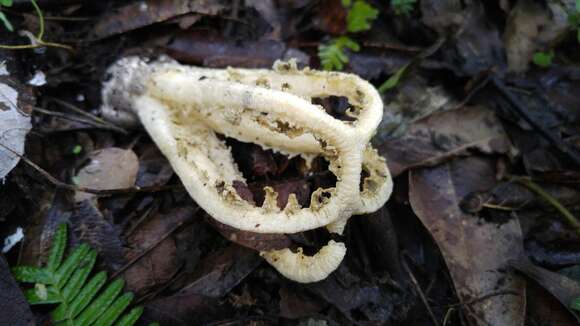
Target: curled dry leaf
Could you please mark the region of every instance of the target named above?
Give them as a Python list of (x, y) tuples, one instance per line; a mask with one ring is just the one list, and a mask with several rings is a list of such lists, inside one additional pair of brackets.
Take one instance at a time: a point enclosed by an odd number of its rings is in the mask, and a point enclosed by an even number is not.
[(393, 175), (398, 175), (411, 168), (431, 166), (444, 162), (455, 157), (467, 154), (473, 150), (485, 153), (514, 154), (510, 141), (493, 111), (481, 106), (471, 106), (431, 115), (412, 124), (402, 137), (385, 141), (379, 148), (380, 152), (389, 158), (389, 166)]
[[(89, 188), (102, 190), (121, 189), (131, 187), (135, 184), (139, 167), (139, 162), (137, 156), (132, 150), (111, 147), (92, 152), (88, 157), (89, 163), (81, 168), (77, 174), (74, 180), (77, 185)], [(78, 202), (95, 197), (91, 194), (82, 192), (77, 192), (74, 199)]]
[(0, 142), (2, 146), (0, 146), (0, 180), (4, 179), (9, 172), (16, 166), (20, 159), (19, 155), (23, 155), (26, 136), (31, 127), (30, 115), (25, 112), (22, 108), (31, 105), (23, 102), (29, 100), (28, 96), (23, 96), (25, 92), (15, 79), (9, 73), (3, 62), (0, 59)]
[(163, 0), (159, 1), (145, 1), (135, 2), (121, 7), (112, 12), (106, 10), (105, 14), (96, 24), (93, 31), (93, 37), (99, 39), (127, 32), (156, 23), (162, 22), (174, 17), (184, 15), (190, 13), (196, 13), (208, 15), (215, 15), (222, 11), (226, 6), (220, 1), (184, 1)]
[(271, 67), (276, 60), (282, 59), (297, 58), (299, 64), (307, 65), (310, 60), (309, 56), (305, 53), (295, 48), (288, 47), (285, 43), (272, 40), (246, 41), (224, 39), (223, 37), (208, 35), (201, 33), (188, 31), (187, 33), (182, 33), (175, 36), (165, 48), (170, 55), (181, 62), (192, 64), (198, 64), (207, 67), (223, 68), (231, 66), (250, 68), (266, 68)]
[(508, 270), (508, 261), (519, 257), (523, 252), (522, 235), (518, 221), (514, 219), (500, 225), (480, 219), (476, 216), (464, 213), (459, 207), (459, 203), (464, 196), (474, 191), (483, 191), (493, 187), (495, 180), (493, 162), (475, 157), (456, 159), (450, 162), (431, 168), (418, 169), (410, 171), (410, 200), (412, 208), (432, 235), (440, 249), (448, 267), (458, 295), (462, 302), (470, 302), (499, 291), (510, 292), (492, 296), (487, 299), (465, 306), (468, 315), (479, 325), (523, 325), (525, 312), (525, 283)]

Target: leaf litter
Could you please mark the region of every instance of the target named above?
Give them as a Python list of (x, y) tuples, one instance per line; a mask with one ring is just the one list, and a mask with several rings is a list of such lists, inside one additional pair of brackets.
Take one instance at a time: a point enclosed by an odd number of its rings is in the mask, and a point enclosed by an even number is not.
[[(49, 47), (40, 51), (0, 52), (0, 180), (0, 239), (5, 239), (21, 226), (26, 237), (3, 255), (10, 266), (46, 261), (48, 244), (58, 224), (65, 221), (71, 226), (71, 242), (88, 241), (99, 251), (99, 266), (124, 278), (145, 309), (144, 321), (171, 325), (208, 324), (352, 324), (525, 325), (540, 319), (548, 324), (576, 320), (569, 303), (580, 296), (573, 271), (580, 265), (580, 238), (553, 205), (512, 179), (526, 176), (575, 216), (580, 216), (578, 157), (580, 146), (577, 35), (569, 17), (576, 15), (574, 1), (484, 1), (422, 0), (402, 14), (396, 2), (354, 1), (360, 7), (368, 4), (378, 11), (378, 18), (362, 19), (369, 31), (350, 32), (348, 28), (349, 5), (338, 1), (248, 1), (216, 2), (142, 1), (126, 3), (65, 3), (49, 0), (41, 3), (46, 16), (46, 38), (71, 44), (77, 53)], [(121, 56), (137, 54), (153, 57), (165, 53), (182, 62), (207, 67), (269, 67), (277, 59), (297, 58), (300, 66), (319, 68), (318, 46), (345, 35), (356, 43), (360, 51), (346, 54), (345, 70), (359, 74), (378, 87), (408, 64), (412, 66), (384, 92), (385, 116), (373, 143), (386, 158), (395, 180), (395, 195), (378, 213), (352, 217), (341, 240), (350, 246), (345, 262), (327, 280), (309, 285), (296, 284), (282, 278), (257, 255), (260, 250), (304, 246), (307, 253), (314, 252), (332, 236), (322, 231), (283, 235), (245, 233), (209, 220), (182, 188), (169, 165), (143, 130), (124, 129), (101, 119), (95, 109), (100, 105), (99, 86), (107, 66)], [(258, 204), (264, 200), (264, 185), (279, 191), (277, 205), (283, 207), (292, 192), (303, 205), (318, 186), (334, 184), (323, 161), (315, 161), (309, 173), (303, 161), (226, 139), (249, 185), (235, 189), (247, 200)], [(33, 307), (34, 318), (12, 284), (5, 301), (22, 313), (0, 315), (0, 323), (15, 324), (29, 320), (47, 321), (47, 313)], [(339, 100), (317, 99), (328, 111), (341, 115), (344, 105)], [(550, 67), (539, 67), (532, 62), (538, 52), (553, 53)], [(13, 25), (35, 31), (39, 22), (14, 16)], [(41, 70), (47, 82), (33, 88), (26, 85)], [(31, 8), (18, 3), (13, 9), (24, 13)], [(17, 40), (17, 36), (1, 30), (6, 40)], [(548, 292), (560, 301), (549, 301)], [(82, 192), (82, 187), (100, 191)]]

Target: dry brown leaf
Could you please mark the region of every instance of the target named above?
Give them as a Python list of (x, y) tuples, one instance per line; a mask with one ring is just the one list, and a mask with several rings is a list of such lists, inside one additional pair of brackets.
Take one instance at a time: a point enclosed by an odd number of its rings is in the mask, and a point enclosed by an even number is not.
[[(75, 177), (74, 181), (78, 186), (102, 190), (120, 189), (132, 187), (135, 183), (139, 166), (139, 162), (137, 156), (132, 150), (111, 147), (92, 152), (89, 156), (89, 163), (80, 170)], [(78, 202), (91, 198), (95, 195), (82, 192), (75, 193), (75, 200)]]
[(525, 283), (506, 268), (508, 260), (518, 258), (523, 252), (522, 235), (518, 221), (514, 219), (503, 224), (499, 225), (462, 212), (458, 204), (464, 196), (475, 191), (485, 191), (495, 184), (494, 162), (475, 157), (457, 159), (437, 167), (414, 170), (410, 172), (410, 200), (412, 208), (438, 244), (448, 267), (459, 297), (462, 302), (470, 302), (497, 292), (504, 292), (463, 307), (475, 325), (523, 325), (525, 313)]
[(481, 106), (473, 106), (431, 115), (410, 126), (405, 135), (399, 138), (385, 141), (379, 148), (380, 153), (388, 158), (388, 164), (392, 175), (396, 176), (408, 169), (412, 168), (435, 165), (457, 156), (464, 155), (473, 149), (485, 153), (512, 153), (513, 149), (509, 140), (494, 112)]
[(166, 21), (171, 18), (191, 13), (197, 13), (207, 15), (215, 15), (223, 10), (226, 6), (220, 1), (183, 1), (169, 0), (153, 1), (149, 0), (130, 3), (113, 11), (105, 11), (105, 15), (97, 22), (93, 31), (94, 38), (99, 39), (145, 27), (155, 23)]

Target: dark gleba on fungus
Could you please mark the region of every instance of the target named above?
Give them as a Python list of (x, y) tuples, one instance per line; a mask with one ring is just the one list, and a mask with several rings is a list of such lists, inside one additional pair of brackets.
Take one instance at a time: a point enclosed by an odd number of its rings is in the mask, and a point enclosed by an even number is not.
[[(385, 161), (369, 143), (382, 117), (383, 104), (376, 89), (367, 82), (352, 74), (317, 71), (309, 69), (298, 70), (294, 62), (275, 62), (273, 70), (257, 69), (213, 69), (185, 66), (165, 58), (152, 62), (136, 57), (128, 57), (120, 60), (109, 69), (110, 79), (104, 84), (102, 113), (105, 117), (126, 124), (141, 123), (168, 160), (190, 195), (210, 216), (222, 223), (241, 230), (260, 233), (294, 233), (325, 227), (331, 232), (341, 234), (350, 216), (375, 211), (385, 204), (392, 190), (392, 181)], [(309, 207), (301, 207), (294, 194), (290, 195), (286, 206), (282, 209), (277, 206), (277, 193), (270, 187), (265, 188), (265, 200), (260, 208), (242, 199), (234, 188), (234, 183), (246, 181), (236, 165), (229, 148), (218, 138), (219, 134), (291, 156), (301, 155), (308, 163), (315, 157), (321, 156), (329, 162), (329, 169), (336, 177), (336, 186), (313, 191)], [(325, 278), (338, 267), (345, 255), (347, 249), (343, 243), (331, 241), (312, 256), (303, 255), (301, 247), (295, 253), (290, 248), (264, 252), (260, 254), (285, 277), (298, 282), (315, 282)], [(331, 116), (321, 107), (312, 103), (312, 97), (345, 96), (352, 107), (346, 112), (354, 121), (341, 121)], [(364, 169), (365, 177), (360, 179)]]

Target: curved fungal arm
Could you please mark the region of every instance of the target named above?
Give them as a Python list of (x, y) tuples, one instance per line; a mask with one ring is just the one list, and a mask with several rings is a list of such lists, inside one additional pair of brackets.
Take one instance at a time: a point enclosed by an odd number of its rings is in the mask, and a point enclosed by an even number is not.
[(326, 278), (331, 273), (336, 270), (346, 255), (346, 246), (342, 243), (331, 240), (328, 244), (320, 249), (315, 255), (311, 256), (304, 255), (301, 248), (297, 249), (297, 252), (293, 252), (288, 248), (279, 250), (275, 250), (261, 253), (262, 257), (279, 272), (288, 279), (302, 283), (308, 283), (320, 281)]
[[(277, 96), (270, 90), (255, 90), (243, 85), (218, 85), (214, 82), (197, 81), (181, 77), (176, 83), (169, 82), (177, 79), (169, 75), (163, 84), (170, 92), (160, 93), (158, 89), (138, 98), (135, 104), (140, 121), (168, 159), (188, 191), (201, 207), (220, 222), (242, 230), (263, 233), (294, 233), (321, 227), (351, 214), (356, 208), (362, 159), (361, 151), (348, 135), (333, 126), (329, 116), (322, 112), (308, 110), (309, 104), (298, 98)], [(236, 171), (231, 155), (224, 145), (218, 146), (218, 140), (207, 141), (216, 134), (191, 117), (189, 108), (200, 106), (222, 107), (241, 105), (251, 108), (267, 114), (277, 114), (283, 119), (291, 119), (324, 141), (327, 149), (324, 154), (331, 163), (331, 170), (338, 179), (335, 188), (320, 189), (314, 193), (310, 206), (291, 210), (280, 210), (275, 207), (256, 207), (240, 198), (233, 187), (233, 181), (243, 181), (239, 172), (224, 175), (219, 171), (225, 166), (227, 171)], [(208, 152), (228, 159), (218, 160), (208, 156)], [(320, 128), (321, 123), (328, 128)], [(165, 96), (171, 96), (170, 102)]]
[[(392, 181), (385, 161), (368, 143), (382, 117), (382, 102), (376, 90), (365, 81), (351, 74), (315, 71), (310, 69), (298, 70), (293, 63), (275, 63), (274, 70), (252, 69), (212, 69), (182, 66), (168, 59), (149, 63), (139, 58), (125, 58), (116, 63), (109, 71), (112, 77), (103, 87), (103, 116), (129, 126), (141, 122), (170, 163), (193, 199), (211, 216), (222, 223), (241, 230), (263, 233), (293, 233), (325, 227), (331, 232), (341, 234), (350, 215), (375, 211), (385, 203), (392, 191)], [(286, 207), (281, 209), (276, 206), (276, 193), (270, 188), (266, 189), (264, 203), (260, 208), (242, 199), (233, 187), (236, 182), (246, 183), (233, 159), (229, 148), (216, 135), (221, 134), (241, 141), (254, 143), (291, 156), (300, 155), (305, 157), (322, 156), (329, 162), (329, 170), (337, 177), (336, 187), (324, 189), (320, 188), (313, 192), (310, 207), (301, 207), (294, 196), (290, 196)], [(263, 252), (262, 256), (283, 275), (298, 282), (314, 282), (322, 279), (338, 267), (346, 252), (344, 244), (331, 241), (314, 256), (305, 256), (300, 248), (296, 252), (286, 249)], [(313, 97), (346, 96), (351, 106), (349, 113), (354, 121), (341, 121), (330, 116), (322, 107), (312, 104)]]

